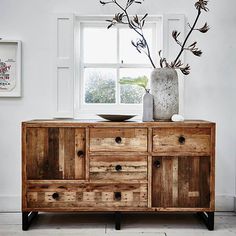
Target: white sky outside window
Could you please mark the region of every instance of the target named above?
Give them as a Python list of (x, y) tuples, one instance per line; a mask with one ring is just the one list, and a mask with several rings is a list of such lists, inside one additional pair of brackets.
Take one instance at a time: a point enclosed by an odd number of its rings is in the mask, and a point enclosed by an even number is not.
[[(120, 39), (120, 60), (123, 60), (123, 63), (136, 63), (145, 64), (145, 63), (149, 64), (149, 60), (147, 56), (145, 56), (142, 52), (142, 54), (137, 51), (135, 47), (131, 44), (131, 40), (133, 40), (135, 43), (139, 37), (140, 38), (137, 33), (132, 30), (125, 28), (121, 28), (119, 33)], [(143, 32), (147, 41), (149, 42), (151, 48), (149, 49), (152, 50), (152, 30), (150, 29), (144, 29)]]
[(117, 42), (116, 29), (109, 29), (108, 31), (106, 27), (85, 27), (84, 29), (83, 36), (84, 58), (84, 62), (87, 63), (116, 63), (117, 59)]

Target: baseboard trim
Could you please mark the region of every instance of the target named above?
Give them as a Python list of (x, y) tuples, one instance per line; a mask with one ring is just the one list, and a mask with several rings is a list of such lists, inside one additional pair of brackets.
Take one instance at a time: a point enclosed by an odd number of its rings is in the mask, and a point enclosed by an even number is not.
[[(21, 196), (17, 195), (0, 195), (0, 212), (20, 212), (21, 210)], [(235, 211), (236, 213), (236, 196), (226, 195), (216, 195), (216, 211)]]
[(234, 198), (234, 210), (236, 213), (236, 195)]
[(216, 200), (215, 205), (216, 211), (231, 211), (231, 212), (235, 210), (235, 197), (232, 195), (216, 195), (216, 199), (214, 200)]
[(17, 195), (5, 195), (1, 194), (0, 197), (0, 212), (17, 212), (21, 211), (21, 196)]

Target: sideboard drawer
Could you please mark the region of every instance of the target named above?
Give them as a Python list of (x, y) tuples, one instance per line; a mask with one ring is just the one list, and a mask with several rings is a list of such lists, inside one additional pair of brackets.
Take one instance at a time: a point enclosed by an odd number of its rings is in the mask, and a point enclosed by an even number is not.
[(147, 181), (147, 156), (91, 156), (90, 159), (90, 180), (103, 181), (113, 181), (120, 182), (124, 181), (141, 180)]
[(170, 127), (172, 128), (168, 128), (157, 128), (153, 129), (153, 152), (162, 155), (197, 155), (195, 154), (202, 155), (209, 155), (211, 151), (211, 128), (195, 128), (189, 127), (179, 128), (181, 127), (176, 128)]
[(27, 208), (38, 208), (57, 209), (78, 208), (78, 210), (81, 208), (91, 207), (102, 208), (107, 208), (107, 210), (112, 210), (112, 207), (147, 207), (147, 184), (91, 184), (93, 183), (85, 184), (67, 184), (63, 183), (61, 184), (54, 184), (32, 185), (28, 187), (27, 198)]
[(90, 151), (133, 151), (131, 152), (138, 151), (147, 151), (147, 129), (145, 128), (91, 128), (90, 131)]

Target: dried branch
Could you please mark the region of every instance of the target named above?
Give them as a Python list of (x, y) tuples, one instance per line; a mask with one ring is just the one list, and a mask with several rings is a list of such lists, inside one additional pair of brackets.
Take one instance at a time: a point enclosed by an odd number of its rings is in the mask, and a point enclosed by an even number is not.
[(206, 22), (203, 27), (202, 27), (198, 29), (195, 30), (197, 30), (201, 32), (201, 33), (205, 33), (208, 32), (208, 31), (210, 28), (208, 24), (206, 23), (208, 22)]
[(182, 43), (178, 40), (178, 38), (180, 34), (181, 33), (175, 30), (172, 32), (172, 36), (176, 42), (176, 43), (182, 47)]
[(167, 61), (165, 57), (164, 59), (161, 54), (162, 53), (161, 49), (158, 53), (160, 58), (160, 66), (161, 68), (165, 67), (170, 68), (171, 67)]
[(109, 20), (110, 24), (108, 25), (108, 29), (118, 23), (121, 24), (126, 24), (137, 33), (140, 37), (141, 38), (136, 41), (138, 42), (131, 41), (132, 45), (136, 48), (139, 53), (143, 52), (149, 59), (154, 69), (155, 68), (156, 68), (152, 58), (149, 46), (142, 30), (145, 24), (145, 18), (149, 15), (146, 13), (141, 19), (136, 15), (131, 18), (128, 13), (127, 10), (133, 3), (140, 4), (143, 2), (141, 1), (131, 0), (127, 0), (126, 6), (124, 7), (123, 7), (119, 4), (117, 0), (113, 0), (111, 1), (106, 1), (108, 2), (101, 1), (99, 2), (103, 5), (109, 4), (112, 3), (119, 7), (119, 8), (122, 12), (115, 15), (115, 17), (111, 20)]
[(206, 7), (208, 3), (208, 0), (198, 0), (195, 4), (196, 9), (201, 11), (202, 10), (206, 11), (206, 12), (210, 10)]
[(190, 69), (191, 69), (188, 63), (187, 65), (183, 67), (179, 67), (178, 70), (179, 68), (184, 75), (188, 75), (190, 73)]
[[(185, 65), (181, 62), (180, 57), (185, 49), (190, 51), (196, 56), (202, 56), (202, 51), (196, 46), (198, 42), (194, 42), (190, 45), (186, 47), (187, 42), (190, 36), (194, 30), (196, 30), (202, 33), (206, 33), (210, 28), (206, 22), (201, 28), (195, 28), (196, 26), (202, 11), (209, 11), (208, 7), (207, 9), (208, 0), (197, 0), (194, 6), (197, 10), (197, 15), (194, 22), (192, 26), (188, 23), (190, 30), (182, 43), (179, 39), (181, 33), (175, 30), (172, 32), (172, 36), (176, 43), (180, 46), (180, 50), (176, 57), (174, 61), (170, 63), (167, 62), (166, 58), (162, 58), (161, 51), (159, 51), (160, 63), (160, 68), (166, 67), (170, 68), (179, 69), (183, 74), (188, 75), (190, 72), (190, 66), (187, 64)], [(135, 42), (131, 41), (132, 44), (136, 49), (139, 53), (144, 53), (149, 59), (154, 69), (156, 67), (151, 56), (149, 46), (143, 33), (143, 28), (145, 24), (145, 20), (148, 15), (147, 12), (141, 19), (136, 15), (131, 18), (126, 10), (133, 4), (141, 4), (143, 0), (127, 0), (125, 7), (122, 7), (117, 0), (112, 0), (108, 1), (100, 1), (101, 5), (111, 4), (115, 4), (123, 12), (115, 14), (112, 20), (106, 20), (109, 22), (108, 29), (116, 24), (126, 24), (141, 37)]]
[[(197, 42), (195, 42), (188, 47), (185, 47), (186, 44), (193, 30), (197, 30), (203, 33), (206, 33), (209, 29), (209, 27), (206, 22), (205, 24), (202, 28), (196, 29), (195, 28), (196, 25), (201, 14), (202, 9), (203, 10), (206, 11), (210, 10), (207, 7), (208, 1), (206, 0), (198, 0), (195, 4), (195, 6), (198, 12), (195, 20), (192, 26), (188, 23), (188, 25), (190, 28), (190, 30), (185, 39), (182, 45), (180, 43), (177, 38), (178, 38), (179, 34), (177, 31), (173, 31), (172, 35), (175, 40), (181, 47), (180, 51), (177, 56), (173, 63), (171, 63), (172, 67), (175, 68), (176, 68), (179, 61), (179, 59), (184, 50), (189, 50), (196, 56), (201, 56), (203, 52), (196, 47)], [(186, 67), (182, 68), (179, 68), (183, 74), (189, 73), (190, 68), (187, 63)]]
[(184, 49), (186, 50), (190, 50), (195, 56), (199, 56), (199, 58), (202, 54), (202, 51), (196, 47), (197, 42), (196, 41), (193, 43), (189, 46), (187, 46), (189, 47)]

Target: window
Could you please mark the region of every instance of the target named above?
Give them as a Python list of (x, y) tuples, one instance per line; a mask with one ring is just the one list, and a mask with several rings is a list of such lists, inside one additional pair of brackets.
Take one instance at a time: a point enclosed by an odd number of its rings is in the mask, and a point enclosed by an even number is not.
[[(149, 78), (152, 69), (151, 65), (147, 57), (143, 54), (138, 53), (136, 49), (131, 44), (131, 40), (135, 40), (139, 37), (136, 33), (127, 27), (122, 25), (118, 25), (108, 30), (105, 20), (112, 17), (77, 17), (78, 31), (76, 44), (78, 51), (76, 60), (77, 64), (76, 89), (77, 90), (75, 98), (78, 105), (76, 110), (77, 115), (81, 114), (110, 113), (130, 113), (141, 114), (142, 110), (141, 106), (143, 89), (137, 86), (123, 85), (118, 84), (119, 79), (125, 77), (136, 77), (145, 75)], [(157, 57), (157, 53), (162, 47), (162, 17), (150, 17), (150, 20), (146, 22), (144, 33), (149, 43), (153, 58)]]
[[(135, 40), (138, 37), (131, 30), (121, 26), (117, 28), (106, 30), (107, 23), (105, 20), (111, 18), (111, 16), (97, 17), (82, 17), (67, 13), (55, 14), (54, 41), (54, 63), (53, 88), (54, 106), (53, 117), (58, 118), (96, 118), (91, 114), (104, 113), (130, 113), (141, 114), (142, 112), (140, 101), (141, 94), (137, 87), (120, 86), (117, 80), (123, 76), (129, 76), (133, 77), (145, 74), (149, 76), (152, 69), (149, 62), (144, 55), (140, 55), (130, 43), (131, 39)], [(163, 49), (163, 56), (169, 60), (173, 59), (179, 51), (179, 45), (177, 45), (171, 36), (173, 29), (181, 32), (185, 32), (185, 17), (181, 14), (166, 14), (162, 16), (150, 16), (147, 20), (145, 29), (149, 32), (150, 44), (155, 64), (158, 66), (158, 50)], [(184, 102), (184, 83), (183, 76), (179, 73), (179, 80), (180, 110), (183, 115)], [(97, 91), (93, 81), (96, 77), (99, 82), (103, 82), (103, 87)], [(100, 95), (99, 99), (96, 100), (92, 94), (96, 92)], [(179, 36), (180, 41), (184, 40), (184, 33)], [(103, 45), (97, 43), (102, 41)], [(92, 35), (88, 36), (91, 32)], [(107, 39), (113, 39), (112, 41)]]

